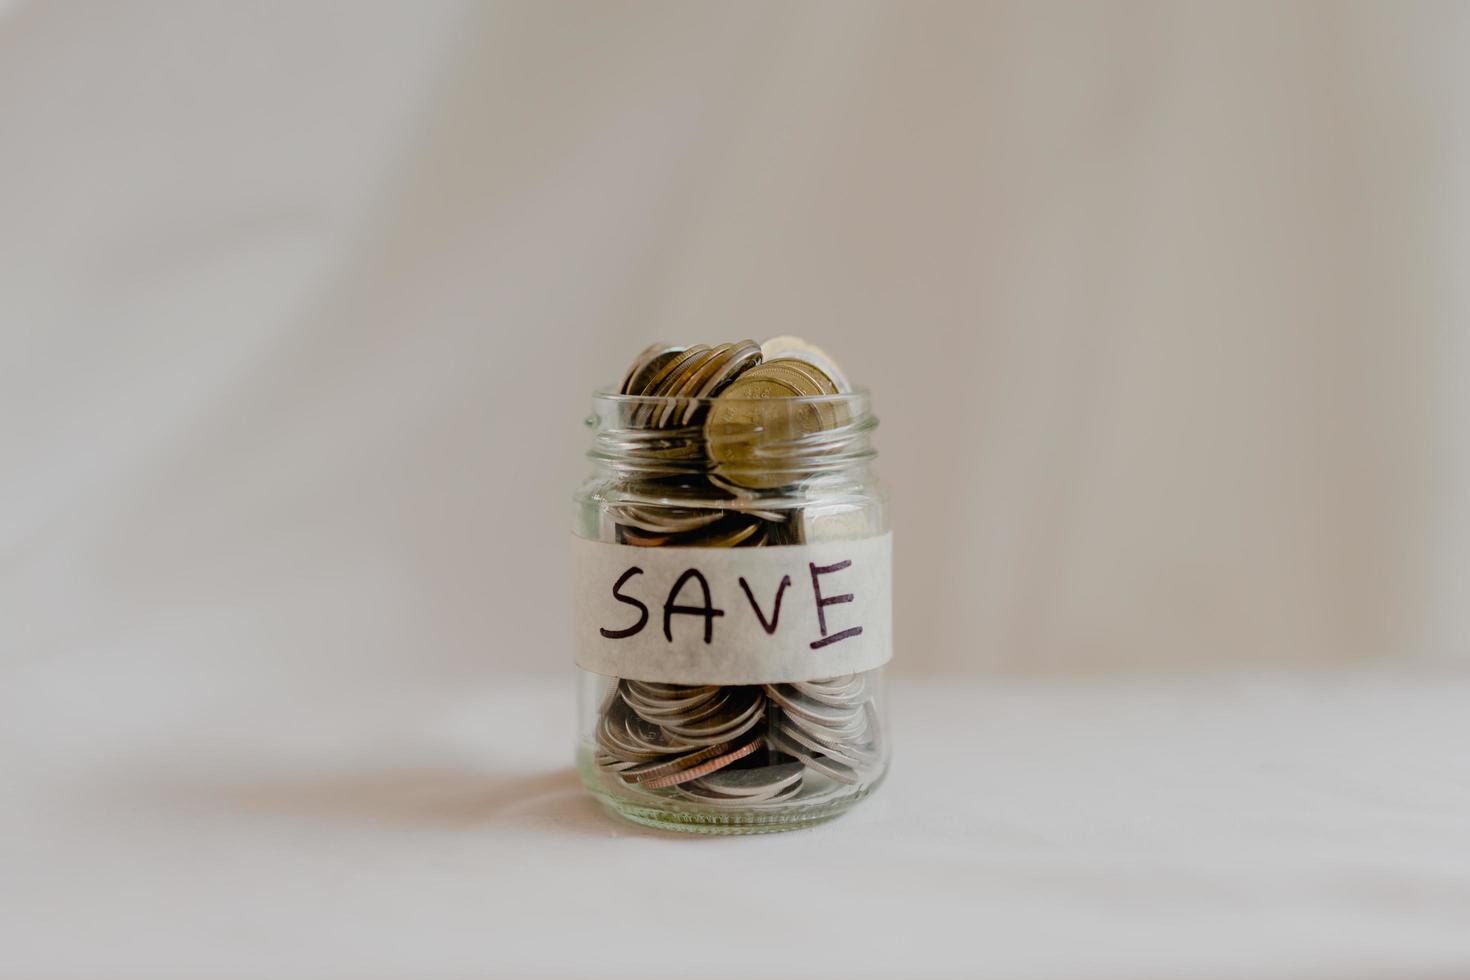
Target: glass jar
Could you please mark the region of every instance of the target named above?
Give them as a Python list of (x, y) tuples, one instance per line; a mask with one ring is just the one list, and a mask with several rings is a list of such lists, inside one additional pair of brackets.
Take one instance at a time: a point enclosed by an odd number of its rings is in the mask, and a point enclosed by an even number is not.
[(891, 655), (891, 545), (884, 496), (872, 472), (871, 434), (876, 426), (867, 391), (825, 396), (736, 400), (595, 394), (591, 418), (593, 473), (577, 492), (574, 549), (575, 624), (579, 691), (577, 765), (584, 784), (612, 812), (647, 826), (711, 834), (762, 833), (812, 825), (840, 814), (880, 785), (890, 758), (882, 667)]

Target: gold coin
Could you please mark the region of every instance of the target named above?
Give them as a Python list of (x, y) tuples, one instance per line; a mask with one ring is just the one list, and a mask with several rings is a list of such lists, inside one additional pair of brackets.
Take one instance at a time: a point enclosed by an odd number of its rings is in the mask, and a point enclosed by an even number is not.
[[(809, 379), (808, 390), (811, 395), (833, 396), (839, 394), (837, 384), (816, 365), (793, 357), (785, 357), (763, 363), (763, 367), (779, 368), (784, 377), (799, 376)], [(850, 421), (849, 407), (840, 400), (829, 402), (817, 402), (816, 407), (823, 420), (823, 429), (833, 429)]]
[(810, 397), (822, 394), (822, 390), (810, 376), (792, 367), (790, 362), (765, 362), (747, 374), (747, 378), (778, 381), (788, 385), (795, 391), (795, 397)]
[(663, 362), (653, 371), (647, 373), (647, 380), (641, 389), (631, 393), (642, 396), (653, 396), (664, 382), (690, 360), (709, 350), (706, 345), (695, 345), (676, 352), (674, 357)]
[(838, 394), (836, 383), (817, 366), (795, 357), (786, 356), (777, 358), (763, 360), (763, 367), (777, 368), (786, 373), (800, 376), (806, 379), (805, 387), (809, 388), (813, 394)]
[[(706, 345), (694, 345), (681, 352), (664, 364), (656, 372), (651, 372), (649, 381), (638, 394), (645, 397), (653, 397), (660, 396), (666, 387), (693, 363), (697, 363), (708, 355), (712, 349)], [(655, 404), (639, 405), (633, 414), (633, 423), (635, 427), (647, 427), (658, 408)]]
[(768, 362), (780, 359), (795, 359), (806, 363), (816, 368), (834, 383), (839, 394), (851, 391), (851, 386), (845, 375), (833, 359), (820, 348), (799, 337), (784, 335), (772, 338), (762, 343), (761, 347), (763, 359)]
[[(711, 350), (708, 356), (692, 364), (671, 381), (665, 396), (671, 399), (685, 399), (697, 396), (707, 378), (720, 370), (735, 345), (721, 344)], [(679, 402), (671, 401), (660, 408), (656, 420), (656, 425), (661, 428), (667, 425), (681, 406)]]
[(658, 342), (649, 346), (632, 362), (619, 386), (619, 393), (627, 395), (640, 394), (651, 376), (684, 350), (684, 347), (671, 345), (663, 342)]
[[(730, 345), (731, 349), (721, 363), (706, 376), (695, 397), (703, 400), (718, 395), (723, 389), (748, 370), (758, 365), (761, 359), (759, 347), (751, 339)], [(683, 416), (682, 424), (690, 425), (704, 406), (696, 402), (690, 402)]]
[(768, 465), (774, 458), (791, 454), (801, 438), (824, 429), (823, 419), (811, 403), (800, 400), (805, 391), (789, 378), (762, 376), (764, 364), (748, 371), (725, 389), (712, 405), (705, 423), (706, 446), (717, 472), (727, 481), (752, 489), (770, 489), (796, 482), (802, 474), (787, 471), (785, 467)]

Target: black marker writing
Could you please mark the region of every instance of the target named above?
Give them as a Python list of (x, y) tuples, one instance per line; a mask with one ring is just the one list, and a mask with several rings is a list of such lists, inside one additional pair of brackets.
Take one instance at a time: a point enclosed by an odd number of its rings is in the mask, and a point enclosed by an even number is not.
[(643, 572), (641, 568), (635, 566), (627, 570), (615, 583), (612, 590), (613, 597), (619, 601), (636, 607), (639, 611), (639, 618), (634, 625), (626, 629), (619, 630), (599, 629), (603, 637), (617, 639), (624, 638), (637, 634), (647, 623), (649, 616), (649, 611), (647, 606), (637, 599), (622, 594), (620, 590), (625, 583), (632, 577)]
[(749, 586), (744, 577), (739, 578), (739, 582), (762, 627), (768, 635), (775, 632), (778, 624), (783, 594), (785, 589), (791, 585), (790, 576), (783, 576), (775, 595), (773, 613), (769, 623), (765, 618)]
[(854, 602), (854, 596), (850, 593), (826, 597), (822, 595), (819, 579), (821, 575), (833, 573), (848, 567), (853, 563), (849, 560), (844, 560), (828, 566), (819, 566), (813, 563), (809, 563), (820, 631), (823, 637), (808, 644), (814, 650), (862, 633), (862, 626), (852, 627), (829, 635), (824, 610), (826, 606)]
[[(664, 606), (663, 626), (666, 639), (672, 642), (671, 619), (673, 614), (695, 615), (704, 617), (704, 641), (707, 645), (712, 641), (713, 617), (724, 615), (724, 611), (713, 607), (708, 583), (704, 576), (696, 569), (691, 568), (685, 571), (676, 581)], [(702, 589), (704, 604), (697, 607), (691, 606), (675, 605), (674, 602), (685, 583), (691, 578), (696, 579)]]

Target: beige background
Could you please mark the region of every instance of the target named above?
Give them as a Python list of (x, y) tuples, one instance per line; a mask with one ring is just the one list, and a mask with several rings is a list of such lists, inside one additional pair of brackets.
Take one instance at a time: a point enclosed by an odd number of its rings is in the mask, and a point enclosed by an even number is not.
[(903, 671), (1041, 671), (1463, 655), (1470, 548), (1466, 262), (1470, 255), (1470, 9), (1463, 5), (282, 4), (12, 3), (0, 6), (0, 631), (10, 694), (22, 701), (85, 681), (83, 699), (173, 685), (207, 709), (247, 684), (302, 690), (370, 675), (443, 682), (570, 669), (564, 588), (570, 491), (583, 472), (585, 395), (650, 339), (714, 340), (797, 331), (826, 346), (876, 392), (883, 466), (895, 500), (898, 664)]

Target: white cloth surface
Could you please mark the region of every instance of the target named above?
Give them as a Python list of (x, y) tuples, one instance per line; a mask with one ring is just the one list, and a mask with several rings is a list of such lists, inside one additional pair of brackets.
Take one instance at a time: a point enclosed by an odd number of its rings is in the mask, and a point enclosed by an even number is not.
[(1215, 674), (1167, 678), (899, 682), (892, 693), (896, 757), (888, 783), (852, 812), (820, 828), (757, 838), (705, 839), (642, 830), (602, 814), (571, 772), (572, 684), (547, 678), (506, 683), (486, 693), (357, 689), (295, 703), (242, 699), (233, 711), (186, 712), (177, 699), (136, 697), (60, 721), (54, 704), (33, 704), (7, 719), (6, 738), (21, 751), (5, 782), (25, 789), (21, 804), (0, 809), (0, 973), (9, 978), (445, 978), (497, 976), (1163, 978), (1405, 978), (1470, 976), (1470, 714), (1470, 675), (1361, 671)]

